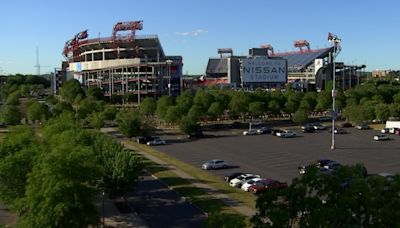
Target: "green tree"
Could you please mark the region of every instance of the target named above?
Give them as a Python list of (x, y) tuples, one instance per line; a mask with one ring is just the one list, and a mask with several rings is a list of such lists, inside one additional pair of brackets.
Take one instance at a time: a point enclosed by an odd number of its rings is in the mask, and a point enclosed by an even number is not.
[(24, 197), (25, 193), (28, 175), (31, 171), (37, 156), (44, 149), (38, 147), (34, 133), (30, 128), (23, 126), (19, 126), (10, 129), (10, 132), (0, 145), (0, 201), (1, 201), (11, 206), (11, 208), (15, 209), (22, 198)]
[(206, 90), (202, 89), (197, 90), (197, 91), (193, 101), (195, 105), (198, 105), (204, 111), (202, 112), (207, 112), (210, 106), (215, 100), (214, 101), (214, 96)]
[(259, 116), (263, 114), (265, 111), (265, 105), (264, 103), (259, 101), (254, 101), (256, 102), (251, 102), (249, 105), (249, 109), (248, 109), (250, 113), (251, 114), (255, 116)]
[(49, 112), (46, 105), (40, 103), (36, 101), (32, 101), (34, 102), (30, 103), (27, 109), (27, 119), (32, 122), (46, 120), (49, 115)]
[(80, 145), (76, 146), (69, 143), (63, 143), (52, 149), (50, 153), (43, 157), (39, 164), (34, 167), (28, 178), (28, 183), (24, 200), (24, 211), (19, 222), (20, 226), (35, 227), (88, 227), (89, 225), (96, 226), (99, 221), (99, 217), (97, 209), (94, 204), (96, 192), (93, 181), (97, 179), (100, 174), (100, 170), (94, 161), (93, 154), (89, 149)]
[(99, 129), (103, 127), (105, 119), (103, 113), (93, 112), (87, 117), (87, 121), (88, 121), (90, 126), (95, 129)]
[(102, 89), (98, 87), (89, 87), (87, 90), (87, 96), (91, 97), (96, 100), (102, 100), (104, 99), (104, 95)]
[(7, 105), (3, 107), (0, 114), (0, 118), (1, 120), (9, 125), (16, 125), (20, 124), (21, 120), (21, 113), (18, 107), (13, 105)]
[(390, 115), (390, 110), (388, 105), (384, 104), (379, 104), (375, 106), (375, 114), (376, 118), (382, 121), (385, 121), (389, 119)]
[(102, 168), (102, 184), (106, 192), (107, 192), (112, 196), (124, 196), (126, 192), (132, 189), (138, 178), (143, 167), (143, 164), (140, 158), (131, 151), (126, 150), (118, 143), (113, 139), (108, 136), (99, 133), (93, 135), (93, 140), (92, 149), (99, 160)]
[(72, 79), (70, 80), (68, 80), (64, 83), (62, 85), (60, 89), (60, 94), (62, 97), (64, 99), (70, 103), (72, 104), (77, 96), (83, 96), (84, 94), (84, 92), (78, 80)]
[(244, 92), (236, 92), (231, 99), (229, 106), (229, 110), (234, 114), (242, 115), (242, 119), (248, 111), (250, 101), (250, 97)]
[(156, 114), (158, 118), (164, 119), (164, 118), (169, 107), (173, 105), (173, 98), (169, 96), (162, 96), (157, 102)]
[(285, 110), (288, 114), (292, 114), (293, 113), (297, 110), (298, 110), (301, 100), (302, 102), (302, 97), (303, 97), (302, 93), (287, 92), (287, 100), (285, 104)]
[(184, 133), (189, 135), (197, 132), (201, 131), (201, 128), (199, 124), (195, 121), (189, 117), (185, 116), (186, 117), (183, 117), (179, 124), (180, 130)]
[(255, 227), (357, 227), (394, 227), (397, 222), (396, 218), (400, 215), (399, 210), (394, 210), (400, 202), (400, 199), (395, 195), (400, 193), (399, 182), (399, 176), (396, 176), (392, 183), (384, 177), (374, 176), (365, 178), (365, 169), (360, 165), (349, 167), (345, 166), (337, 170), (331, 174), (321, 173), (317, 167), (309, 167), (304, 175), (299, 178), (295, 178), (292, 183), (288, 188), (282, 190), (270, 189), (260, 196), (257, 200), (257, 213), (251, 220)]
[(187, 115), (187, 117), (193, 121), (197, 122), (203, 115), (204, 117), (204, 112), (201, 107), (197, 105), (193, 105), (189, 111)]
[(317, 96), (317, 103), (315, 107), (316, 110), (321, 112), (330, 109), (332, 105), (332, 101), (331, 92), (326, 90), (319, 92)]
[(166, 122), (174, 124), (178, 122), (181, 118), (182, 117), (182, 113), (179, 107), (177, 106), (171, 106), (169, 107), (168, 108), (166, 115), (165, 113), (164, 119)]
[(148, 129), (143, 121), (142, 117), (139, 112), (130, 110), (122, 110), (117, 114), (116, 119), (116, 121), (118, 125), (118, 128), (125, 136), (130, 137), (142, 135), (146, 132), (147, 128)]
[(189, 111), (193, 104), (193, 96), (191, 91), (190, 90), (186, 90), (180, 95), (176, 98), (176, 104), (179, 108), (183, 114), (185, 114)]
[(14, 92), (9, 95), (8, 96), (6, 102), (7, 105), (18, 105), (20, 104), (19, 100), (20, 94), (18, 92)]
[(105, 120), (114, 120), (116, 116), (116, 115), (118, 112), (117, 108), (114, 106), (109, 105), (105, 107), (102, 113), (104, 117)]
[(155, 112), (157, 108), (157, 101), (150, 97), (148, 97), (144, 99), (143, 100), (140, 105), (140, 112), (143, 114), (150, 115), (154, 115)]
[(313, 92), (309, 92), (305, 94), (300, 103), (299, 108), (302, 109), (303, 109), (309, 112), (313, 111), (317, 103), (316, 98), (317, 95)]
[(216, 101), (211, 104), (209, 110), (208, 108), (207, 114), (212, 117), (215, 118), (222, 115), (224, 113), (224, 109), (222, 104), (220, 102)]
[(297, 124), (303, 124), (307, 122), (308, 120), (308, 116), (307, 111), (303, 109), (300, 109), (296, 111), (292, 117), (292, 121)]

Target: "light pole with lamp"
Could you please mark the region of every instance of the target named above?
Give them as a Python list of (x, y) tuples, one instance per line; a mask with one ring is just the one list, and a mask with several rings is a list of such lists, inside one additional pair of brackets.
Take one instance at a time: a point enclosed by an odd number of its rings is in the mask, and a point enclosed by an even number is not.
[(336, 117), (335, 102), (336, 95), (335, 80), (336, 80), (335, 75), (336, 71), (335, 66), (335, 60), (336, 56), (340, 53), (341, 49), (341, 48), (340, 44), (341, 40), (339, 37), (332, 33), (328, 33), (328, 41), (332, 43), (333, 48), (333, 54), (332, 52), (331, 57), (333, 68), (332, 72), (333, 76), (332, 80), (333, 82), (332, 95), (332, 139), (331, 150), (335, 150), (335, 121)]
[(168, 84), (168, 95), (171, 96), (171, 65), (173, 62), (173, 61), (168, 59), (167, 61), (166, 59), (166, 62), (168, 66), (168, 81), (169, 79)]

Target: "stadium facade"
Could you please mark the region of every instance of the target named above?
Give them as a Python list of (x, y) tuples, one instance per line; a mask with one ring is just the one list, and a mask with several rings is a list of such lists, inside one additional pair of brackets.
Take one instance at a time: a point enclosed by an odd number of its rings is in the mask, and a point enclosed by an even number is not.
[(101, 88), (105, 96), (118, 95), (122, 95), (128, 93), (137, 95), (139, 103), (141, 98), (148, 96), (156, 98), (165, 95), (177, 96), (180, 92), (180, 89), (183, 63), (182, 56), (169, 56), (165, 54), (159, 39), (157, 35), (136, 35), (136, 30), (142, 30), (143, 26), (143, 21), (132, 21), (128, 22), (119, 22), (113, 26), (112, 37), (101, 37), (88, 39), (88, 35), (87, 30), (81, 32), (76, 35), (70, 40), (66, 42), (63, 53), (67, 60), (66, 75), (66, 79), (74, 78), (80, 81), (84, 86), (89, 87), (95, 86)]
[[(333, 47), (311, 50), (309, 44), (306, 40), (299, 40), (294, 42), (294, 46), (301, 49), (298, 51), (279, 53), (275, 53), (271, 45), (263, 45), (259, 48), (250, 48), (248, 56), (234, 56), (231, 48), (217, 49), (221, 57), (215, 58), (209, 58), (206, 70), (206, 74), (200, 84), (205, 86), (214, 85), (224, 85), (233, 87), (270, 88), (283, 87), (287, 82), (292, 83), (293, 88), (301, 90), (313, 90), (324, 89), (327, 83), (332, 80), (332, 74), (333, 66), (331, 57), (334, 51)], [(273, 60), (279, 59), (283, 59), (287, 61), (287, 80), (281, 80), (275, 81), (268, 78), (257, 83), (247, 83), (243, 81), (243, 63), (253, 58), (261, 58)], [(336, 85), (341, 88), (346, 89), (357, 85), (365, 75), (362, 71), (367, 66), (363, 65), (347, 65), (335, 62), (336, 74)], [(307, 50), (302, 48), (307, 46)], [(230, 50), (222, 52), (220, 50)]]

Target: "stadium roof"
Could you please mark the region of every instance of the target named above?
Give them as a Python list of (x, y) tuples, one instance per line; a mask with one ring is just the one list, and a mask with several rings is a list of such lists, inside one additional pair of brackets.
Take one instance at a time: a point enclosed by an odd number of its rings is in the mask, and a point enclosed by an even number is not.
[(288, 60), (288, 71), (298, 71), (303, 69), (307, 67), (311, 64), (312, 64), (315, 59), (320, 58), (324, 58), (328, 56), (330, 51), (332, 51), (332, 48), (327, 48), (323, 49), (311, 50), (292, 52), (280, 53), (275, 53), (274, 56), (279, 57), (281, 57)]

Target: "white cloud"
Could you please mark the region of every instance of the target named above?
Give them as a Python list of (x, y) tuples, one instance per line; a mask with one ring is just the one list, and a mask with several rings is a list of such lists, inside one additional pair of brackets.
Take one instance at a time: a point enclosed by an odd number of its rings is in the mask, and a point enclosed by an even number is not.
[(197, 36), (201, 34), (202, 33), (206, 33), (209, 31), (201, 29), (196, 29), (196, 30), (185, 32), (175, 32), (176, 35), (189, 36)]

